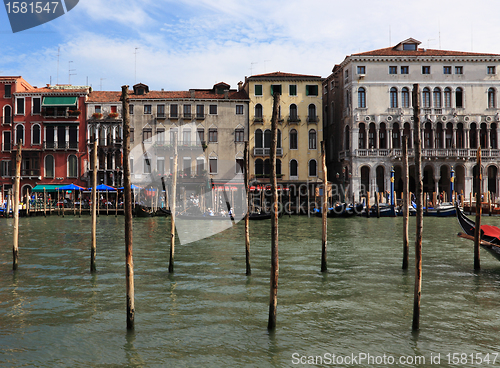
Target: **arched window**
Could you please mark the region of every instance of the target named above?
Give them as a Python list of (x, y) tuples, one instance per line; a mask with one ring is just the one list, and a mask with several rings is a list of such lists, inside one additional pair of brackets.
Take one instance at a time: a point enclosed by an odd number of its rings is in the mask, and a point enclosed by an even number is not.
[(13, 123), (12, 122), (12, 111), (11, 107), (7, 105), (4, 109), (4, 115), (2, 123), (9, 124)]
[(365, 88), (361, 87), (358, 90), (358, 107), (361, 108), (366, 108), (366, 93)]
[(78, 177), (78, 173), (77, 158), (75, 155), (69, 155), (68, 158), (68, 166), (67, 170), (68, 174), (67, 174), (69, 178), (74, 178)]
[(405, 108), (409, 108), (410, 106), (410, 95), (409, 90), (407, 87), (403, 87), (405, 88), (402, 88), (402, 107)]
[(281, 136), (281, 130), (279, 129), (277, 129), (277, 139), (276, 146), (277, 148), (281, 148), (282, 147), (281, 144), (282, 137)]
[(54, 166), (55, 168), (54, 161), (54, 157), (51, 155), (47, 155), (45, 158), (45, 165), (44, 163), (45, 171), (45, 177), (49, 178), (53, 178), (54, 176)]
[(255, 118), (260, 119), (264, 118), (263, 117), (263, 109), (261, 104), (257, 104), (255, 107)]
[(308, 121), (311, 122), (315, 122), (317, 121), (316, 112), (316, 107), (314, 104), (310, 104), (308, 108)]
[(256, 159), (255, 162), (255, 175), (263, 175), (264, 173), (264, 167), (263, 160), (261, 159)]
[(426, 87), (423, 89), (422, 96), (422, 107), (426, 108), (430, 108), (431, 106), (430, 93), (430, 89)]
[(35, 145), (39, 145), (41, 141), (41, 136), (40, 125), (36, 124), (33, 126), (32, 139), (32, 144)]
[(264, 176), (268, 176), (267, 177), (270, 175), (271, 169), (270, 165), (270, 161), (269, 159), (265, 159), (264, 162)]
[(317, 144), (316, 143), (316, 130), (312, 129), (310, 130), (309, 131), (309, 149), (316, 149)]
[(447, 87), (444, 90), (444, 107), (446, 108), (450, 108), (452, 107), (451, 98), (452, 93), (451, 92), (451, 88)]
[(282, 173), (282, 168), (281, 161), (280, 159), (276, 159), (276, 175), (281, 175)]
[(441, 89), (437, 87), (433, 90), (434, 109), (435, 108), (440, 108), (442, 107), (441, 98)]
[(20, 140), (24, 145), (24, 126), (20, 124), (16, 126), (16, 135), (15, 144), (17, 145)]
[(309, 176), (312, 177), (316, 177), (317, 175), (317, 163), (315, 159), (311, 159), (309, 162)]
[(463, 89), (460, 87), (458, 87), (455, 92), (455, 96), (456, 102), (455, 107), (458, 108), (462, 108), (464, 107), (463, 100)]
[(296, 121), (298, 120), (297, 105), (295, 104), (291, 104), (289, 109), (290, 121)]
[(496, 106), (495, 89), (493, 88), (489, 88), (488, 91), (488, 108), (495, 108)]
[(255, 148), (263, 148), (263, 133), (261, 129), (257, 129), (255, 132), (254, 136), (255, 142)]
[(397, 108), (398, 106), (398, 93), (397, 88), (393, 87), (390, 90), (390, 107), (393, 108)]
[(264, 148), (270, 148), (271, 146), (272, 133), (271, 130), (267, 129), (264, 132)]
[(295, 129), (291, 129), (289, 135), (289, 139), (290, 149), (298, 149), (298, 137), (297, 130)]
[(349, 150), (350, 148), (350, 133), (349, 126), (346, 125), (345, 129), (344, 138), (344, 148), (345, 150)]
[(298, 164), (297, 160), (293, 159), (290, 162), (290, 177), (298, 177)]

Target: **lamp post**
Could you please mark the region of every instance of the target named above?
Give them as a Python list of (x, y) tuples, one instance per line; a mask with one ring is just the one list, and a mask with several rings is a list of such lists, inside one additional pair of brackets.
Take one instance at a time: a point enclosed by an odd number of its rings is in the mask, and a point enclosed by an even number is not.
[(391, 167), (390, 187), (390, 196), (391, 206), (394, 206), (395, 202), (394, 193), (394, 178), (395, 172), (394, 167)]
[(454, 186), (455, 172), (453, 168), (452, 166), (450, 176), (450, 197), (452, 204), (454, 200)]

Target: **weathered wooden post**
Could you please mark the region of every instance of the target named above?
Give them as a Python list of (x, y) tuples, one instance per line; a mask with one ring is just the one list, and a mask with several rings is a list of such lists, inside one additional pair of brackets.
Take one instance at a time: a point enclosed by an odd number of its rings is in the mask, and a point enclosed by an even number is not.
[(43, 191), (43, 207), (44, 217), (46, 217), (46, 201), (47, 199), (46, 194), (46, 190), (44, 186)]
[(245, 222), (245, 244), (246, 266), (246, 275), (249, 276), (251, 275), (250, 250), (249, 224), (250, 207), (249, 198), (249, 179), (248, 175), (249, 169), (249, 152), (248, 150), (249, 146), (249, 142), (245, 141), (244, 153), (245, 163), (244, 180), (245, 200), (247, 208), (246, 207)]
[(380, 218), (380, 207), (379, 209), (380, 201), (380, 192), (377, 192), (375, 198), (376, 202), (377, 218)]
[(327, 171), (325, 153), (325, 145), (323, 140), (321, 143), (321, 159), (323, 174), (323, 185), (322, 208), (322, 249), (321, 268), (321, 272), (327, 272), (327, 225), (328, 203), (328, 198), (327, 175)]
[(278, 282), (279, 268), (278, 245), (278, 199), (277, 190), (276, 167), (277, 130), (278, 108), (280, 101), (279, 91), (275, 90), (273, 96), (272, 132), (271, 144), (270, 151), (271, 171), (272, 209), (271, 214), (271, 260), (270, 295), (268, 330), (275, 330), (276, 326), (277, 308), (277, 298)]
[(420, 309), (422, 274), (422, 241), (423, 219), (423, 203), (422, 190), (423, 186), (422, 177), (422, 157), (420, 115), (420, 98), (419, 85), (414, 83), (412, 93), (414, 120), (414, 138), (415, 156), (416, 178), (416, 199), (417, 203), (416, 226), (415, 257), (415, 278), (414, 299), (413, 322), (412, 327), (414, 331), (419, 330)]
[(492, 214), (492, 210), (491, 203), (492, 205), (491, 197), (491, 193), (490, 191), (486, 192), (488, 193), (488, 212), (490, 217)]
[(20, 185), (21, 168), (22, 154), (22, 141), (19, 139), (17, 147), (16, 161), (15, 178), (14, 184), (13, 203), (13, 216), (14, 220), (13, 233), (13, 271), (17, 270), (18, 266), (18, 257), (19, 251), (18, 247), (19, 231), (19, 207)]
[(126, 278), (127, 322), (127, 329), (134, 329), (135, 312), (134, 289), (133, 244), (132, 221), (132, 202), (130, 164), (130, 118), (129, 111), (128, 84), (122, 87), (122, 94), (121, 98), (122, 102), (123, 130), (124, 137), (123, 148), (123, 164), (124, 186), (124, 204), (125, 226), (125, 243), (126, 265)]
[(481, 165), (481, 146), (479, 146), (477, 150), (477, 161), (476, 166), (477, 168), (476, 185), (477, 190), (476, 195), (476, 218), (475, 222), (474, 245), (474, 270), (480, 270), (480, 253), (481, 231), (481, 212), (482, 214), (481, 195), (482, 174)]
[(178, 161), (177, 132), (174, 132), (174, 145), (173, 168), (172, 190), (172, 194), (171, 223), (171, 245), (170, 250), (169, 269), (169, 273), (174, 273), (174, 265), (175, 243), (175, 224), (176, 212), (177, 182), (177, 174), (178, 176), (177, 169), (178, 169), (177, 162)]
[(95, 262), (96, 258), (96, 222), (97, 200), (96, 192), (97, 180), (97, 173), (98, 169), (97, 160), (97, 137), (93, 143), (93, 183), (91, 195), (92, 207), (91, 213), (92, 217), (91, 234), (91, 258), (90, 269), (91, 273), (96, 272), (96, 266)]
[(402, 269), (407, 271), (409, 262), (409, 231), (408, 227), (409, 209), (409, 182), (408, 147), (408, 136), (404, 135), (403, 138), (403, 171), (404, 179), (403, 186), (404, 184), (403, 193), (403, 258)]

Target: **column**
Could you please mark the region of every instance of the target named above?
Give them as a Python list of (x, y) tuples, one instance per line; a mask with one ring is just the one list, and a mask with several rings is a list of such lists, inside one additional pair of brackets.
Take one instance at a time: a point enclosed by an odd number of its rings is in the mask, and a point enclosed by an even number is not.
[(465, 149), (469, 149), (470, 147), (470, 129), (464, 127), (464, 147)]
[(351, 131), (351, 141), (350, 148), (353, 153), (359, 148), (359, 128), (353, 128)]
[(388, 149), (391, 150), (393, 146), (393, 135), (392, 137), (393, 130), (391, 129), (386, 129), (388, 137)]
[(456, 145), (457, 139), (457, 133), (458, 129), (455, 127), (453, 127), (452, 140), (452, 146), (453, 148), (457, 148), (457, 143)]
[(65, 129), (65, 147), (66, 149), (69, 148), (69, 126), (66, 126)]
[(491, 127), (489, 128), (487, 128), (486, 146), (485, 148), (490, 149), (491, 149)]

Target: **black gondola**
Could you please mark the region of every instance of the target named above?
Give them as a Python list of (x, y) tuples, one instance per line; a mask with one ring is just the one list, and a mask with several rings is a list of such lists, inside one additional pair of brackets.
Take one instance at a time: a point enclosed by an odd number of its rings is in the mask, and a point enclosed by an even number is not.
[(135, 216), (138, 217), (150, 217), (151, 215), (151, 213), (148, 207), (142, 205), (136, 204), (135, 209)]
[(265, 212), (259, 213), (251, 212), (249, 216), (249, 220), (261, 220), (270, 219), (271, 217), (271, 213), (269, 212)]
[(171, 215), (171, 211), (168, 209), (159, 207), (156, 212), (155, 215), (156, 216), (169, 216)]
[[(481, 246), (491, 253), (495, 257), (500, 260), (500, 228), (490, 225), (481, 225)], [(459, 233), (458, 235), (467, 239), (474, 240), (475, 222), (467, 217), (463, 212), (463, 209), (456, 204), (456, 208), (457, 218), (460, 225), (465, 234), (465, 236)]]

